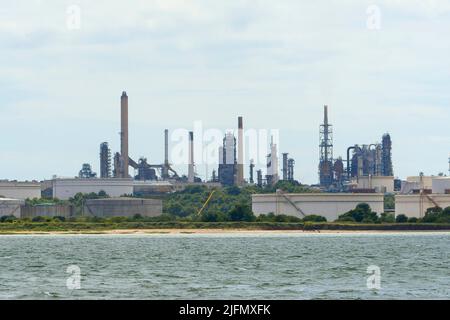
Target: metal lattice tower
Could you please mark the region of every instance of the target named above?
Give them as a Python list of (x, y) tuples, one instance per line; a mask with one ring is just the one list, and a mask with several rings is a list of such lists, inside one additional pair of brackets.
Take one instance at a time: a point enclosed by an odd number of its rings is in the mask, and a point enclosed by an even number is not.
[(322, 125), (320, 125), (320, 142), (319, 146), (320, 150), (319, 176), (320, 181), (320, 185), (325, 186), (330, 186), (333, 182), (333, 134), (332, 125), (328, 121), (328, 107), (326, 104), (324, 107), (324, 121)]

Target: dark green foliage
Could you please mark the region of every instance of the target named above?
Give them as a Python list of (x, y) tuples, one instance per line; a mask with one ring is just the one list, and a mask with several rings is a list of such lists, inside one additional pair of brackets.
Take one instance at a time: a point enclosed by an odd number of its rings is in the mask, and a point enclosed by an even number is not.
[(77, 215), (81, 215), (83, 206), (85, 201), (85, 200), (96, 199), (109, 198), (109, 196), (103, 191), (101, 191), (97, 194), (93, 192), (88, 194), (86, 193), (78, 193), (74, 195), (74, 197), (69, 198), (69, 203), (73, 205), (75, 207), (75, 211)]
[(66, 221), (66, 218), (62, 216), (57, 216), (53, 217), (54, 222), (55, 221), (64, 222)]
[(301, 220), (304, 222), (325, 222), (328, 220), (324, 217), (319, 215), (308, 215)]
[(256, 219), (256, 218), (251, 210), (250, 206), (247, 205), (243, 203), (242, 203), (235, 205), (233, 209), (228, 213), (228, 219), (231, 221), (245, 221), (249, 222), (257, 220)]
[(38, 216), (32, 218), (32, 222), (48, 222), (50, 219), (46, 217)]
[(222, 222), (227, 221), (227, 217), (225, 214), (218, 212), (206, 212), (201, 214), (200, 220), (204, 222)]
[(395, 209), (395, 195), (393, 194), (386, 194), (384, 197), (384, 209), (387, 210), (391, 210)]
[(341, 214), (337, 220), (338, 221), (351, 221), (367, 223), (374, 223), (378, 222), (378, 220), (377, 213), (372, 211), (369, 205), (365, 203), (361, 203), (356, 206), (356, 208), (342, 215)]
[(13, 222), (19, 220), (13, 215), (6, 215), (8, 216), (4, 216), (0, 217), (0, 222), (4, 222), (8, 223), (9, 222)]
[(233, 196), (237, 196), (237, 195), (241, 194), (241, 189), (237, 186), (228, 186), (230, 187), (226, 187), (225, 190), (226, 194)]
[(404, 223), (408, 222), (408, 219), (406, 215), (402, 214), (398, 215), (397, 214), (395, 221), (398, 223)]
[(407, 222), (410, 223), (415, 223), (419, 222), (419, 219), (415, 217), (409, 217)]
[(431, 207), (433, 208), (428, 208), (425, 213), (425, 215), (422, 219), (422, 222), (427, 223), (432, 223), (436, 222), (441, 218), (443, 217), (443, 209), (439, 207)]
[(59, 204), (67, 204), (67, 201), (60, 200), (57, 198), (50, 199), (44, 198), (35, 198), (31, 199), (27, 198), (25, 201), (25, 205), (30, 206), (43, 205), (48, 204), (52, 205)]
[(270, 213), (266, 215), (263, 214), (259, 215), (256, 219), (257, 222), (270, 222), (289, 223), (299, 223), (303, 221), (300, 218), (293, 216), (281, 214), (279, 215), (275, 215), (274, 213)]
[(258, 193), (272, 193), (279, 189), (285, 191), (283, 192), (292, 193), (307, 193), (320, 192), (310, 188), (307, 186), (302, 185), (296, 181), (292, 182), (280, 180), (273, 186), (266, 186), (262, 189), (260, 189)]
[(387, 213), (385, 212), (380, 214), (379, 222), (384, 223), (393, 223), (395, 222), (395, 218), (394, 214), (391, 213)]

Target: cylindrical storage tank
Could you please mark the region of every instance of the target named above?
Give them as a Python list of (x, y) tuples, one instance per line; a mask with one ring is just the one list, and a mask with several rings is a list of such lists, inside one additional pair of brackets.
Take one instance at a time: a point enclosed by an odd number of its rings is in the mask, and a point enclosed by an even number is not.
[(138, 214), (145, 217), (158, 216), (162, 214), (162, 199), (150, 199), (128, 198), (122, 197), (124, 198), (108, 198), (102, 199), (86, 200), (83, 212), (85, 216), (110, 217), (116, 216), (131, 217)]

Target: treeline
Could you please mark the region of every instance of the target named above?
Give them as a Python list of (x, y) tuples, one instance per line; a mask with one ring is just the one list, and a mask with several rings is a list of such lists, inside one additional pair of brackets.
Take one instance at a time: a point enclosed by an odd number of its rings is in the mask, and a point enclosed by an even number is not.
[[(196, 186), (188, 186), (184, 190), (166, 195), (163, 199), (163, 212), (179, 217), (185, 217), (191, 220), (196, 221), (218, 222), (225, 221), (256, 221), (257, 219), (251, 211), (251, 194), (274, 193), (278, 188), (290, 193), (303, 193), (318, 192), (307, 187), (295, 182), (280, 181), (273, 186), (266, 186), (261, 188), (257, 186), (248, 186), (240, 188), (236, 186), (225, 187), (223, 188), (209, 189), (205, 186), (200, 185)], [(200, 216), (197, 214), (214, 189), (214, 193), (208, 204), (203, 210)]]

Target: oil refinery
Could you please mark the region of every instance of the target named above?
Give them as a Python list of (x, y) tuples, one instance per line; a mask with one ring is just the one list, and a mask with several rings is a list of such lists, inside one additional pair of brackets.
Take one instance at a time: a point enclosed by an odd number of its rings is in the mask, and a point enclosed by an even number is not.
[[(63, 178), (57, 177), (39, 182), (0, 181), (0, 193), (4, 210), (19, 214), (22, 200), (42, 197), (66, 200), (74, 197), (80, 193), (96, 193), (103, 192), (116, 200), (91, 202), (92, 210), (86, 207), (90, 214), (117, 215), (117, 208), (129, 208), (128, 214), (158, 215), (162, 213), (162, 205), (160, 200), (136, 202), (129, 196), (142, 197), (149, 197), (182, 190), (191, 185), (204, 185), (211, 189), (230, 186), (240, 187), (254, 185), (261, 188), (278, 186), (281, 180), (295, 185), (302, 186), (294, 177), (295, 160), (289, 156), (289, 152), (282, 152), (280, 162), (278, 146), (272, 135), (265, 159), (266, 164), (255, 171), (255, 159), (244, 160), (244, 120), (242, 116), (237, 117), (237, 130), (226, 132), (217, 151), (217, 167), (213, 169), (211, 178), (201, 179), (196, 172), (195, 151), (195, 131), (187, 131), (187, 157), (186, 174), (179, 174), (171, 163), (169, 157), (169, 129), (163, 131), (164, 147), (164, 160), (152, 164), (143, 156), (137, 160), (130, 157), (129, 140), (129, 104), (127, 92), (123, 91), (120, 97), (120, 151), (112, 152), (109, 141), (104, 141), (99, 144), (99, 176), (89, 163), (83, 163), (76, 177)], [(333, 126), (330, 120), (330, 109), (326, 104), (323, 108), (323, 121), (319, 128), (319, 146), (318, 185), (306, 186), (320, 194), (288, 194), (278, 188), (275, 193), (254, 195), (252, 199), (254, 214), (281, 213), (302, 217), (309, 214), (321, 213), (329, 219), (334, 219), (340, 214), (363, 202), (371, 204), (382, 213), (385, 194), (396, 194), (396, 213), (423, 217), (427, 208), (434, 206), (446, 207), (450, 204), (450, 178), (445, 175), (409, 177), (405, 180), (395, 179), (393, 164), (393, 144), (389, 133), (382, 134), (381, 141), (355, 144), (351, 144), (343, 151), (345, 158), (335, 155), (333, 135)], [(51, 208), (62, 215), (71, 215), (62, 208)], [(245, 166), (248, 166), (248, 179), (244, 178)], [(23, 214), (32, 215), (27, 208), (22, 208)], [(135, 171), (130, 175), (130, 168)]]

